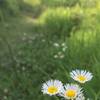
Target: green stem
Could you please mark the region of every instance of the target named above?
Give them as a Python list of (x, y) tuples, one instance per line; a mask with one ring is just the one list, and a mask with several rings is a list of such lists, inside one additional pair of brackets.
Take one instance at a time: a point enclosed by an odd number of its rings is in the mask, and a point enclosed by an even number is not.
[(55, 96), (56, 100), (60, 100), (58, 96)]

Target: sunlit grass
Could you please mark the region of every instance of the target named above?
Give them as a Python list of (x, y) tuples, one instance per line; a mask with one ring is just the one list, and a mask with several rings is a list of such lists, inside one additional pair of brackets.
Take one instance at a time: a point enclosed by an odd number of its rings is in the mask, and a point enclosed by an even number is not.
[(41, 4), (41, 0), (24, 0), (24, 2), (32, 6), (40, 5)]
[[(0, 22), (0, 77), (1, 75), (0, 82), (0, 99), (4, 100), (5, 98), (8, 100), (31, 100), (35, 98), (37, 100), (56, 100), (59, 98), (45, 96), (42, 94), (41, 89), (42, 83), (47, 80), (54, 79), (60, 80), (64, 83), (69, 83), (74, 81), (70, 79), (69, 72), (75, 69), (82, 69), (90, 71), (93, 75), (93, 79), (84, 86), (85, 91), (84, 92), (85, 96), (91, 100), (99, 100), (100, 94), (100, 85), (96, 83), (100, 83), (100, 28), (99, 2), (97, 6), (89, 6), (85, 7), (78, 4), (70, 7), (66, 7), (65, 5), (59, 4), (55, 6), (56, 3), (52, 6), (51, 5), (54, 1), (53, 2), (46, 0), (44, 4), (41, 3), (41, 0), (25, 0), (24, 3), (25, 3), (24, 7), (26, 8), (23, 15), (23, 10), (16, 16), (11, 15), (9, 18), (7, 15), (3, 22)], [(73, 23), (72, 29), (70, 32), (70, 36), (66, 36), (68, 32), (66, 26), (71, 27)], [(75, 23), (73, 25), (74, 21), (80, 23), (78, 28)], [(56, 1), (54, 2), (63, 2), (60, 0)], [(79, 22), (79, 17), (82, 22)], [(44, 10), (40, 11), (42, 7)], [(28, 13), (31, 13), (29, 17)], [(51, 34), (54, 32), (56, 34)], [(68, 20), (71, 19), (73, 20)], [(76, 31), (75, 28), (76, 27)]]

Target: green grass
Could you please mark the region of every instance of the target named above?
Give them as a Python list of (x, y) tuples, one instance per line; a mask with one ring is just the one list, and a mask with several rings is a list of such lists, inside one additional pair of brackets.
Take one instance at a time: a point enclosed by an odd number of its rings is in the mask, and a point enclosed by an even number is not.
[[(100, 80), (100, 41), (99, 43), (100, 37), (100, 31), (99, 26), (100, 26), (99, 22), (100, 18), (99, 13), (98, 15), (99, 8), (95, 8), (96, 14), (97, 15), (94, 15), (90, 13), (88, 15), (88, 11), (94, 12), (93, 11), (93, 9), (87, 8), (79, 8), (80, 10), (83, 9), (85, 13), (83, 14), (85, 15), (84, 19), (80, 25), (79, 29), (76, 30), (78, 31), (71, 31), (71, 33), (70, 37), (64, 36), (63, 35), (59, 33), (61, 35), (58, 39), (58, 34), (57, 34), (60, 30), (58, 27), (57, 33), (55, 33), (56, 37), (52, 34), (50, 33), (54, 31), (55, 30), (49, 29), (52, 25), (50, 25), (54, 22), (51, 22), (51, 24), (47, 22), (47, 24), (51, 26), (50, 27), (45, 26), (44, 28), (46, 28), (48, 32), (49, 33), (45, 33), (45, 31), (41, 26), (40, 22), (41, 18), (39, 19), (38, 17), (45, 13), (44, 7), (42, 12), (40, 11), (38, 16), (37, 17), (37, 12), (35, 13), (33, 7), (34, 9), (32, 2), (35, 0), (28, 2), (28, 1), (25, 3), (32, 6), (32, 10), (30, 12), (30, 8), (23, 11), (16, 16), (10, 16), (10, 17), (5, 19), (0, 22), (0, 77), (0, 99), (3, 100), (37, 100), (57, 100), (56, 97), (50, 97), (47, 95), (43, 95), (41, 91), (41, 89), (42, 83), (48, 80), (52, 79), (56, 79), (60, 80), (64, 83), (71, 82), (74, 80), (70, 80), (69, 73), (71, 70), (76, 69), (85, 69), (92, 72), (93, 74), (93, 80), (83, 85), (86, 98), (90, 98), (90, 100), (99, 100), (100, 94), (100, 84), (99, 86)], [(59, 18), (56, 21), (56, 16), (55, 19), (50, 19), (50, 20), (58, 23), (56, 24), (61, 26), (64, 22), (64, 25), (66, 26), (65, 22), (63, 20), (63, 15), (61, 18), (61, 23), (58, 22)], [(57, 47), (53, 44), (57, 43), (61, 46)], [(36, 0), (38, 2), (34, 2), (40, 7), (40, 3)], [(53, 8), (53, 10), (55, 13), (56, 8)], [(32, 16), (36, 14), (35, 18)], [(55, 25), (53, 28), (56, 29)], [(64, 30), (67, 28), (65, 26)], [(66, 48), (64, 51), (65, 46), (66, 47)], [(63, 44), (66, 46), (61, 45)], [(60, 16), (59, 13), (58, 16)]]

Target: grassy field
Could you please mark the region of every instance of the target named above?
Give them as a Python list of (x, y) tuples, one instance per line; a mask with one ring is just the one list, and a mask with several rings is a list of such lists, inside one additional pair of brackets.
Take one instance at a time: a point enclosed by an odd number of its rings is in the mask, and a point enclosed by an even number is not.
[[(41, 87), (44, 82), (51, 79), (56, 79), (60, 80), (64, 83), (69, 83), (74, 81), (70, 79), (69, 72), (75, 69), (83, 69), (89, 71), (93, 73), (93, 79), (89, 82), (82, 86), (84, 89), (84, 93), (87, 100), (100, 100), (100, 84), (99, 86), (100, 78), (100, 27), (99, 29), (100, 23), (99, 24), (100, 18), (100, 3), (93, 0), (88, 1), (84, 0), (83, 1), (79, 0), (40, 0), (22, 0), (17, 3), (17, 7), (14, 6), (15, 2), (7, 8), (17, 8), (15, 9), (11, 9), (10, 15), (8, 10), (6, 14), (4, 9), (0, 11), (0, 100), (55, 100), (59, 100), (55, 96), (50, 97), (47, 95), (43, 95), (41, 91)], [(20, 5), (18, 9), (18, 5)]]

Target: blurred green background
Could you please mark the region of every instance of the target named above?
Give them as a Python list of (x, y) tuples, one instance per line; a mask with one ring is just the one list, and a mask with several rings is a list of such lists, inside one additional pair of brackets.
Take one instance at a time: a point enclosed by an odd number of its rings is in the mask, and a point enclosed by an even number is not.
[(100, 80), (100, 0), (0, 0), (0, 100), (58, 100), (54, 97), (50, 97), (42, 94), (41, 89), (42, 83), (50, 79), (56, 79), (60, 80), (64, 83), (71, 82), (74, 80), (70, 80), (69, 72), (74, 69), (83, 69), (91, 71), (93, 74), (93, 80), (83, 85), (84, 89), (85, 98), (89, 98), (89, 100), (100, 100), (100, 84), (99, 86)]

